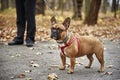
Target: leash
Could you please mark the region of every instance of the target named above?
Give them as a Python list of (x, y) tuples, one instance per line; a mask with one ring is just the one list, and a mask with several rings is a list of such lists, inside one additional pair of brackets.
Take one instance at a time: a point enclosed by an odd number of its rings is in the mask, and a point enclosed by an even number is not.
[(56, 11), (51, 8), (49, 3), (48, 0), (44, 0), (47, 5), (50, 11), (51, 10), (53, 12), (53, 16), (57, 16), (57, 13), (55, 12)]

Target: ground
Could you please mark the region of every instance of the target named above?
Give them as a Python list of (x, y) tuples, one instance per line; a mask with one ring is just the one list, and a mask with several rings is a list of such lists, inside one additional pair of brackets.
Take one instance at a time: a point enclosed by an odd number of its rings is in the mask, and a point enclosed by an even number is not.
[[(58, 79), (56, 80), (120, 80), (120, 54), (119, 56), (120, 50), (120, 42), (112, 42), (108, 40), (106, 40), (102, 42), (104, 42), (105, 52), (104, 50), (105, 66), (105, 71), (102, 73), (98, 73), (97, 71), (99, 68), (99, 63), (95, 56), (94, 57), (94, 61), (91, 69), (87, 69), (83, 67), (88, 64), (88, 59), (85, 57), (75, 59), (77, 60), (77, 62), (75, 68), (75, 72), (72, 74), (67, 74), (67, 67), (65, 71), (58, 70), (61, 63), (59, 53), (56, 42), (47, 42), (37, 41), (33, 48), (29, 48), (24, 45), (14, 46), (9, 46), (5, 43), (1, 43), (0, 46), (0, 80), (47, 80), (49, 74), (54, 73), (58, 76)], [(67, 58), (67, 62), (69, 65), (69, 58)]]

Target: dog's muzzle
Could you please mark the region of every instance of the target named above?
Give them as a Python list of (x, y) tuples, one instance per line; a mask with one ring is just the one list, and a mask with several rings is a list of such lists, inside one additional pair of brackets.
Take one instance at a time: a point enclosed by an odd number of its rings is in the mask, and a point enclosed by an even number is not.
[(60, 33), (61, 35), (61, 29), (59, 29), (51, 28), (51, 38), (56, 39), (54, 40), (59, 40), (61, 37)]

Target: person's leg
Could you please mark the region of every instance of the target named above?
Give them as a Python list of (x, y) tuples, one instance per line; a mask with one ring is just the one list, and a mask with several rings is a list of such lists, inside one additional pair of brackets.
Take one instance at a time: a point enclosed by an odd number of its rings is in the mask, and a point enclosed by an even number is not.
[(16, 9), (17, 17), (16, 21), (17, 27), (17, 37), (18, 37), (23, 40), (24, 38), (25, 26), (26, 22), (25, 15), (25, 10), (24, 6), (25, 0), (16, 0)]
[(8, 43), (8, 45), (16, 45), (23, 44), (24, 40), (25, 24), (25, 20), (26, 22), (25, 17), (25, 13), (24, 2), (26, 1), (22, 0), (16, 0), (16, 13), (17, 17), (16, 21), (17, 29), (17, 35), (13, 40), (12, 42)]
[(29, 42), (32, 46), (35, 40), (36, 24), (35, 21), (35, 10), (36, 0), (25, 0), (25, 9), (27, 24), (27, 32), (26, 41), (26, 45), (29, 45)]

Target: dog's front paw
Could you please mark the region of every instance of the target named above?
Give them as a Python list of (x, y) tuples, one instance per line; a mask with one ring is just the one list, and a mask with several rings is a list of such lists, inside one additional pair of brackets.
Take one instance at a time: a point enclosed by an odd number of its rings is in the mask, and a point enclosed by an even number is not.
[(101, 69), (97, 71), (100, 73), (105, 72), (103, 71), (105, 70)]
[(61, 70), (65, 70), (65, 66), (62, 66), (58, 69)]
[(71, 74), (75, 71), (73, 69), (69, 69), (67, 73), (70, 74)]
[(85, 66), (85, 68), (92, 68), (89, 66)]

